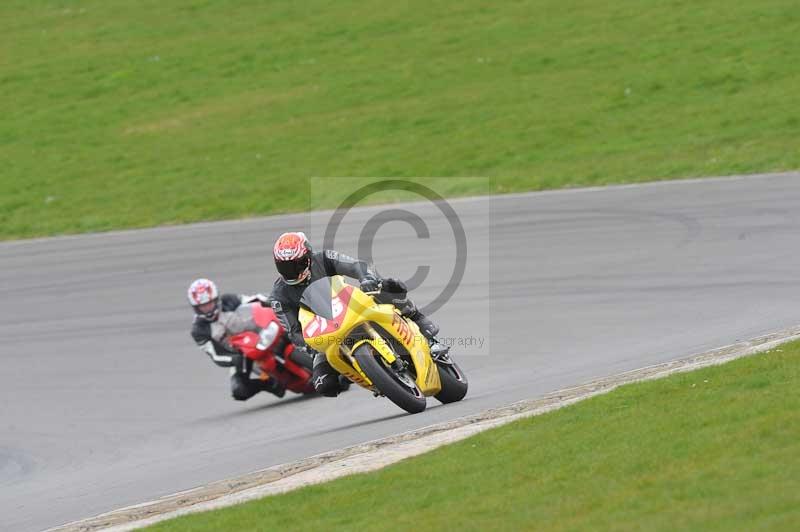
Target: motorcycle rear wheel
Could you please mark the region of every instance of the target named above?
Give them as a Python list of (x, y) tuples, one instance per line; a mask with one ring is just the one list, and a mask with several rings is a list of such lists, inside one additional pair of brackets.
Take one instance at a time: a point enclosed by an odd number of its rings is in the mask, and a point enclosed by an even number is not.
[(406, 371), (401, 375), (384, 361), (382, 357), (376, 354), (370, 344), (363, 344), (354, 351), (353, 355), (362, 370), (378, 390), (399, 407), (412, 414), (424, 411), (426, 407), (426, 399), (415, 383), (413, 377)]

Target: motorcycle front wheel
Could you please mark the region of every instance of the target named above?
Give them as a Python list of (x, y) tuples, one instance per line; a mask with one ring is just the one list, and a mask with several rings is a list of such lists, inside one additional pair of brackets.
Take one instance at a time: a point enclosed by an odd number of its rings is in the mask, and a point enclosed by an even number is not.
[(454, 363), (437, 363), (441, 384), (441, 391), (434, 396), (437, 400), (444, 404), (456, 402), (462, 400), (466, 394), (468, 389), (468, 382), (466, 376), (458, 365)]
[(400, 408), (412, 414), (424, 411), (426, 407), (426, 399), (407, 370), (397, 371), (388, 364), (373, 349), (369, 344), (361, 344), (353, 354), (361, 369), (379, 391)]

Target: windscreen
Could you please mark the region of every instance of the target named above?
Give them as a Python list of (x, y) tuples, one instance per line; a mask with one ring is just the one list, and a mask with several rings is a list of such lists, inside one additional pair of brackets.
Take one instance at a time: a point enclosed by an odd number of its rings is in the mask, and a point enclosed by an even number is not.
[(333, 316), (331, 301), (331, 280), (327, 276), (311, 283), (304, 291), (301, 300), (301, 304), (309, 310), (321, 317), (332, 320)]

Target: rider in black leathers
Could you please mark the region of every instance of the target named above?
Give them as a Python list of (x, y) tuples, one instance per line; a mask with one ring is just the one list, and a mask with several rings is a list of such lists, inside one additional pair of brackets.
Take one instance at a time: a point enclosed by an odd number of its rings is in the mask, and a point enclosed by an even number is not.
[(407, 288), (403, 282), (389, 278), (383, 279), (366, 263), (333, 250), (314, 252), (304, 233), (300, 232), (285, 233), (276, 241), (273, 251), (276, 267), (281, 275), (274, 284), (270, 298), (273, 310), (282, 323), (290, 340), (299, 349), (304, 349), (315, 355), (312, 379), (316, 391), (322, 395), (334, 397), (349, 385), (349, 381), (332, 368), (323, 354), (316, 352), (307, 345), (304, 339), (298, 317), (301, 298), (306, 287), (315, 280), (336, 275), (344, 275), (358, 280), (363, 291), (370, 292), (380, 289), (384, 299), (396, 306), (403, 315), (413, 320), (431, 344), (432, 353), (446, 352), (447, 348), (438, 343), (435, 338), (440, 329), (428, 318), (422, 314), (407, 296)]

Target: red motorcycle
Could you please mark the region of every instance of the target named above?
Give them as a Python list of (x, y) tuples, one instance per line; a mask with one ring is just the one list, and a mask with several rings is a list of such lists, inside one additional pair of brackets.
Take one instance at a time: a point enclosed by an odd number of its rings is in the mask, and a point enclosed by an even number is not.
[(310, 394), (315, 393), (311, 378), (313, 360), (300, 350), (295, 350), (293, 345), (285, 339), (285, 331), (271, 308), (262, 306), (259, 302), (240, 306), (236, 311), (236, 317), (250, 329), (257, 328), (259, 332), (248, 330), (232, 335), (228, 338), (229, 343), (258, 366), (263, 379), (277, 379), (286, 389), (299, 394)]

